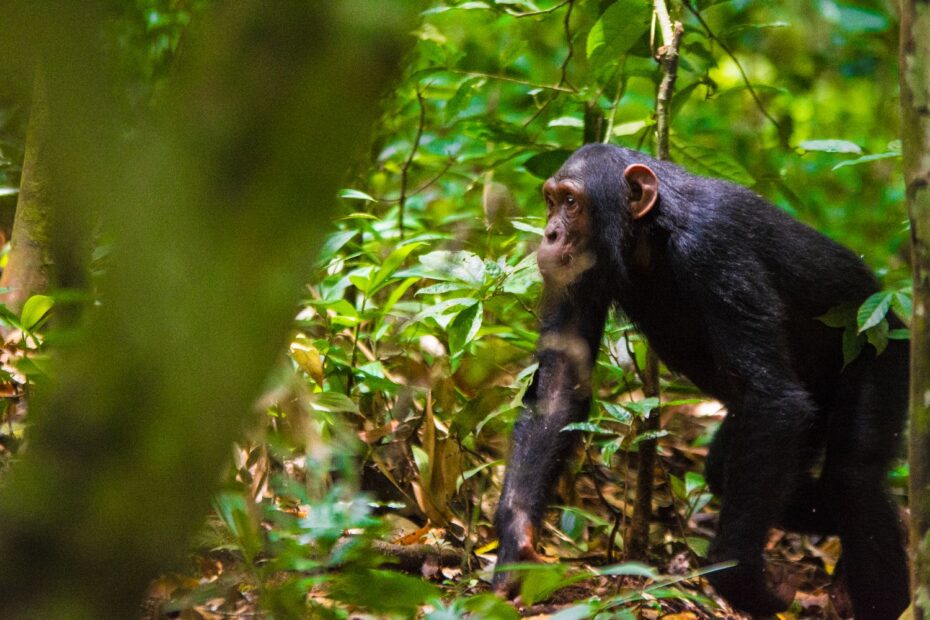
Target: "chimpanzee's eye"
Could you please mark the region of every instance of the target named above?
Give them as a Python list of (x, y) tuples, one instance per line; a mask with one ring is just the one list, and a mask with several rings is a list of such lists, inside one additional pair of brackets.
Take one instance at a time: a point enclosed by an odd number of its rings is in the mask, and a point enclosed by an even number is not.
[(570, 194), (566, 194), (566, 203), (569, 205), (573, 205), (575, 202), (575, 198), (572, 194), (568, 193)]

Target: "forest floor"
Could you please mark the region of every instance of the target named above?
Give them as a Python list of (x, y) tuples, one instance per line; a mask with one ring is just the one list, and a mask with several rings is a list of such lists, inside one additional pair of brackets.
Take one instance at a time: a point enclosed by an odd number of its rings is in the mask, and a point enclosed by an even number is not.
[[(704, 403), (664, 409), (661, 427), (669, 432), (659, 440), (659, 464), (656, 469), (649, 556), (643, 570), (655, 570), (651, 578), (621, 568), (616, 575), (603, 575), (605, 565), (625, 566), (622, 542), (632, 505), (630, 498), (636, 478), (635, 454), (628, 453), (621, 468), (593, 471), (592, 459), (584, 460), (573, 485), (563, 484), (560, 503), (572, 509), (553, 509), (545, 530), (538, 550), (561, 571), (537, 588), (533, 604), (511, 603), (520, 617), (569, 619), (587, 617), (577, 606), (585, 601), (610, 602), (608, 617), (681, 620), (746, 617), (732, 610), (697, 573), (706, 563), (703, 557), (714, 530), (719, 506), (706, 489), (700, 474), (707, 447), (700, 447), (723, 417), (718, 403)], [(401, 570), (438, 585), (447, 602), (489, 592), (496, 543), (490, 521), (496, 497), (490, 496), (473, 508), (482, 512), (476, 532), (467, 536), (456, 526), (435, 527), (404, 510), (385, 510), (382, 515), (391, 532), (377, 549)], [(225, 548), (196, 552), (191, 570), (185, 574), (164, 576), (153, 585), (147, 606), (149, 618), (183, 617), (193, 618), (266, 617), (260, 602), (262, 586), (257, 584), (235, 549)], [(798, 589), (792, 609), (778, 616), (784, 620), (811, 618), (839, 618), (845, 602), (831, 600), (829, 586), (841, 550), (837, 538), (809, 536), (773, 530), (765, 553), (771, 572)], [(317, 580), (307, 595), (316, 603), (329, 606), (327, 580)], [(341, 617), (362, 619), (383, 617), (344, 605)], [(472, 540), (471, 553), (465, 553), (464, 539)], [(484, 617), (480, 613), (441, 617)], [(424, 606), (420, 615), (429, 617), (430, 607)]]

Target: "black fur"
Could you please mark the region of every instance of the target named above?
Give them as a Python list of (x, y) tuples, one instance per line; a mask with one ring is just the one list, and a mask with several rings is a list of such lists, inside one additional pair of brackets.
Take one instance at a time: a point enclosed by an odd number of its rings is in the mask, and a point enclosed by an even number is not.
[[(607, 145), (589, 145), (576, 152), (555, 176), (580, 180), (592, 220), (594, 265), (562, 291), (548, 285), (544, 294), (538, 371), (526, 400), (526, 410), (513, 431), (513, 446), (496, 521), (500, 540), (499, 563), (525, 560), (525, 526), (539, 527), (553, 485), (576, 438), (560, 429), (587, 416), (591, 397), (588, 381), (609, 307), (616, 303), (646, 336), (667, 365), (725, 404), (729, 413), (714, 440), (705, 468), (710, 488), (724, 499), (718, 529), (709, 554), (712, 561), (737, 560), (738, 566), (711, 574), (708, 579), (736, 608), (758, 615), (771, 615), (787, 606), (766, 581), (762, 551), (772, 525), (841, 536), (843, 568), (856, 619), (896, 619), (908, 603), (908, 573), (899, 514), (883, 483), (890, 463), (896, 454), (906, 409), (908, 344), (893, 340), (879, 357), (870, 346), (844, 370), (841, 349), (841, 332), (815, 319), (840, 304), (859, 304), (879, 288), (872, 274), (854, 253), (792, 218), (747, 189), (724, 181), (702, 178), (634, 151)], [(627, 208), (630, 189), (623, 176), (624, 168), (635, 163), (648, 165), (659, 177), (659, 202), (643, 219), (633, 221)], [(815, 478), (811, 469), (822, 462), (821, 474)]]

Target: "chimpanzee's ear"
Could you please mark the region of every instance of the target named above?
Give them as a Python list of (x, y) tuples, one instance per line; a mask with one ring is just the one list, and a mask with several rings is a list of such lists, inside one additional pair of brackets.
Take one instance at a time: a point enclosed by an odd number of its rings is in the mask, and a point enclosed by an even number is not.
[(659, 183), (657, 176), (652, 169), (643, 164), (632, 164), (625, 169), (624, 176), (630, 188), (629, 208), (633, 219), (638, 219), (648, 214), (655, 205), (658, 197)]

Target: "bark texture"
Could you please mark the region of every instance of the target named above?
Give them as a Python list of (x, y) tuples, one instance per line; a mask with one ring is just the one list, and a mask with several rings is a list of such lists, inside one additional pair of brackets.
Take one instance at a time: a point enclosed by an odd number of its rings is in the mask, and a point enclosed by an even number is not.
[(911, 348), (910, 439), (909, 450), (910, 472), (910, 535), (914, 615), (916, 619), (930, 618), (930, 315), (930, 195), (930, 3), (926, 0), (901, 0), (900, 71), (902, 113), (902, 141), (907, 205), (911, 224), (913, 280), (913, 316), (911, 328)]

